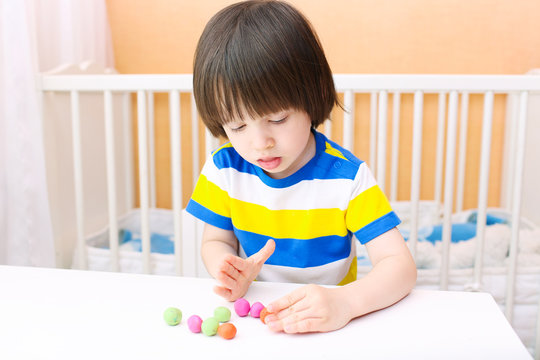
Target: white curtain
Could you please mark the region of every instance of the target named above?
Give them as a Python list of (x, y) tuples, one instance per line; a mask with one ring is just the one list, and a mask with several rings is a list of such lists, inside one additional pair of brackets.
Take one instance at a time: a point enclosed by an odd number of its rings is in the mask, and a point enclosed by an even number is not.
[(65, 63), (77, 63), (90, 60), (108, 67), (113, 67), (112, 47), (105, 5), (105, 0), (0, 0), (0, 264), (54, 267), (56, 263), (54, 240), (47, 191), (45, 160), (43, 144), (43, 130), (38, 95), (35, 88), (36, 76), (40, 71), (45, 71)]

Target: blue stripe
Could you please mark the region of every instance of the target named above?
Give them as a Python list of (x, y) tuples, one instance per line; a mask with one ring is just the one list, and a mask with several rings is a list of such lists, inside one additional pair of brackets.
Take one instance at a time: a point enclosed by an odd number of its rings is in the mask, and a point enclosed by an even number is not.
[(191, 198), (185, 210), (197, 218), (211, 225), (221, 228), (225, 230), (233, 230), (232, 222), (230, 218), (220, 215), (208, 209), (192, 199)]
[(390, 230), (400, 224), (401, 222), (397, 215), (392, 211), (381, 217), (369, 224), (365, 226), (356, 232), (355, 233), (356, 238), (363, 244), (364, 244)]
[[(351, 234), (344, 236), (328, 236), (309, 239), (301, 239), (283, 238), (273, 239), (276, 243), (276, 248), (273, 254), (266, 262), (265, 264), (302, 268), (325, 265), (326, 264), (349, 257), (351, 250)], [(268, 236), (241, 230), (235, 228), (234, 232), (242, 247), (247, 256), (250, 256), (257, 252), (265, 245), (269, 238)]]
[(348, 161), (325, 152), (320, 155), (320, 158), (316, 168), (314, 170), (312, 179), (346, 179), (353, 180), (357, 173), (360, 165), (355, 162)]
[(241, 172), (257, 175), (255, 168), (257, 167), (243, 159), (233, 147), (223, 147), (218, 151), (214, 153), (212, 158), (214, 163), (218, 169), (229, 168), (233, 168)]
[[(282, 179), (274, 179), (269, 176), (259, 167), (248, 162), (241, 157), (233, 147), (224, 147), (220, 149), (213, 154), (213, 161), (218, 169), (233, 168), (240, 172), (256, 175), (265, 185), (275, 188), (285, 188), (293, 185), (301, 181), (319, 179), (354, 179), (362, 162), (348, 151), (335, 143), (330, 141), (321, 133), (314, 131), (316, 143), (316, 154), (310, 161), (294, 174)], [(349, 161), (343, 159), (326, 153), (326, 142), (329, 142), (333, 147), (341, 152)]]
[(326, 142), (328, 142), (331, 146), (333, 148), (337, 150), (346, 158), (358, 167), (359, 167), (362, 162), (363, 164), (363, 161), (359, 159), (353, 154), (349, 151), (333, 141), (329, 139), (325, 138)]

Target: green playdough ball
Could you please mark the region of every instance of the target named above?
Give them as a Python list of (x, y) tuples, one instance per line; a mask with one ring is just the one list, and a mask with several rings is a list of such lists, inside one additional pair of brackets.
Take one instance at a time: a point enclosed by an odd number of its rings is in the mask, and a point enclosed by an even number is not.
[(178, 308), (170, 307), (165, 310), (165, 311), (163, 315), (165, 322), (169, 325), (173, 326), (178, 325), (181, 321), (182, 317), (182, 313)]
[(224, 307), (217, 307), (214, 311), (214, 318), (218, 320), (218, 321), (222, 323), (227, 322), (230, 320), (231, 316), (231, 312), (228, 308)]
[(217, 331), (219, 324), (218, 320), (212, 317), (205, 320), (204, 320), (201, 326), (201, 329), (204, 334), (208, 336), (214, 336), (217, 332)]

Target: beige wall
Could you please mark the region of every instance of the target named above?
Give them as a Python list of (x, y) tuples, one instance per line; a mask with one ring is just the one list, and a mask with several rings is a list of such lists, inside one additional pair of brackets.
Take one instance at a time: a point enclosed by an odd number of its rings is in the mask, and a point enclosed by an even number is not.
[[(536, 0), (437, 0), (412, 0), (406, 1), (386, 0), (372, 1), (332, 0), (291, 0), (311, 21), (319, 34), (334, 73), (410, 73), (479, 74), (521, 74), (540, 66), (540, 34), (537, 17), (540, 12), (540, 2)], [(217, 10), (235, 1), (217, 0), (194, 1), (188, 0), (106, 0), (112, 30), (116, 67), (122, 73), (191, 73), (193, 54), (199, 36), (206, 22)], [(161, 95), (156, 95), (156, 122), (158, 207), (170, 207), (170, 180), (168, 122), (166, 99)], [(465, 194), (466, 208), (475, 204), (480, 132), (482, 100), (473, 96), (470, 106), (471, 123), (469, 129), (468, 147), (471, 151), (467, 164), (467, 182), (471, 183)], [(435, 128), (436, 98), (427, 96), (425, 102), (425, 125), (421, 196), (426, 199), (433, 196), (433, 151), (435, 144), (432, 134)], [(491, 207), (499, 204), (499, 193), (502, 146), (504, 99), (496, 99), (492, 148), (496, 157), (492, 160), (489, 194)], [(402, 105), (403, 123), (400, 136), (402, 157), (399, 198), (407, 198), (409, 194), (409, 170), (411, 141), (410, 128), (411, 99), (405, 98)], [(364, 159), (368, 159), (369, 149), (365, 135), (369, 133), (366, 115), (358, 115), (356, 154)], [(184, 203), (189, 196), (192, 188), (191, 159), (185, 159), (184, 184)], [(182, 119), (189, 119), (190, 110), (188, 105), (182, 108)], [(186, 152), (190, 147), (190, 138), (185, 136), (182, 143)], [(336, 140), (339, 140), (340, 123), (337, 119), (335, 128)], [(357, 96), (357, 107), (366, 104), (366, 99)], [(190, 126), (186, 121), (184, 134), (190, 134)]]

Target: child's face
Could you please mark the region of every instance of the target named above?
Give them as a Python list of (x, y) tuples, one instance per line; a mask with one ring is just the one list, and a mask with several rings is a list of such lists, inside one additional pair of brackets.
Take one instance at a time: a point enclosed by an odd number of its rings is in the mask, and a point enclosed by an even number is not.
[(277, 179), (283, 178), (293, 174), (309, 161), (315, 154), (316, 149), (314, 137), (311, 132), (311, 120), (305, 112), (289, 109), (254, 119), (244, 116), (244, 120), (231, 121), (223, 126), (228, 138), (235, 149), (245, 160), (261, 168), (270, 176)]

